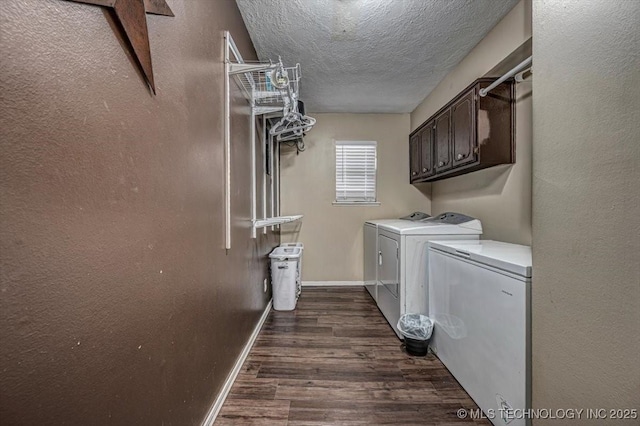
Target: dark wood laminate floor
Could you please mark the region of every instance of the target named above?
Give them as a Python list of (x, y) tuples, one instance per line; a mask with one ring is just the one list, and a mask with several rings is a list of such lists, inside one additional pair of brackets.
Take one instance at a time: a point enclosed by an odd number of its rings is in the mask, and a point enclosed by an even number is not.
[(363, 287), (342, 288), (304, 288), (296, 309), (292, 312), (271, 312), (219, 414), (215, 425), (335, 425), (370, 424), (427, 425), (491, 425), (486, 421), (459, 419), (456, 414), (458, 408), (477, 409), (475, 404), (438, 359), (430, 354), (426, 357), (412, 357), (403, 352), (401, 344), (367, 292)]

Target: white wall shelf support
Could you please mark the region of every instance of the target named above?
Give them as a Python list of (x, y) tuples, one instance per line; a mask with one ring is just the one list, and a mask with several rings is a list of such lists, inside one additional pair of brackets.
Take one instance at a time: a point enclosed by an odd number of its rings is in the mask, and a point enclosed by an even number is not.
[(224, 91), (225, 99), (224, 106), (225, 110), (224, 153), (225, 179), (225, 183), (224, 187), (225, 191), (224, 197), (225, 203), (225, 228), (225, 249), (229, 250), (231, 247), (231, 130), (230, 115), (231, 117), (230, 92), (230, 80), (231, 56), (233, 56), (233, 60), (238, 63), (242, 63), (243, 59), (232, 38), (229, 32), (225, 30), (224, 35), (225, 43), (224, 62), (225, 70)]
[[(239, 85), (250, 105), (250, 117), (251, 189), (251, 219), (252, 223), (251, 238), (257, 238), (257, 228), (264, 228), (264, 234), (267, 227), (300, 220), (303, 215), (282, 216), (267, 218), (266, 203), (266, 155), (265, 148), (267, 133), (265, 116), (269, 114), (280, 116), (284, 113), (285, 105), (291, 105), (291, 99), (297, 99), (300, 67), (284, 68), (281, 62), (277, 64), (271, 63), (245, 63), (230, 33), (226, 30), (224, 34), (225, 44), (225, 52), (224, 56), (225, 74), (224, 88), (225, 100), (224, 162), (225, 168), (225, 247), (228, 251), (231, 247), (231, 91), (231, 83), (232, 79)], [(262, 195), (262, 213), (263, 219), (257, 219), (257, 206), (258, 194), (257, 179), (258, 153), (256, 147), (256, 116), (263, 116), (260, 138), (263, 176)], [(275, 84), (283, 84), (271, 74), (265, 74), (280, 72), (286, 74), (286, 89)], [(271, 175), (278, 175), (279, 160), (275, 158), (275, 167)], [(274, 185), (278, 189), (279, 182)]]
[(231, 75), (243, 74), (248, 73), (272, 70), (276, 68), (276, 64), (257, 64), (235, 63), (231, 63), (229, 73)]
[(282, 224), (297, 221), (302, 219), (303, 215), (292, 215), (290, 216), (282, 216), (264, 219), (254, 220), (254, 228), (259, 228), (279, 225)]

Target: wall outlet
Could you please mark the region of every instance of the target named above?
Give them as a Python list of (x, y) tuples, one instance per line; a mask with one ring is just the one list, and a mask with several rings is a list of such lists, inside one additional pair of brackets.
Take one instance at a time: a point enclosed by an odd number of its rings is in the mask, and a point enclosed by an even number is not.
[(264, 278), (263, 287), (263, 292), (267, 293), (267, 282), (268, 282), (267, 278)]

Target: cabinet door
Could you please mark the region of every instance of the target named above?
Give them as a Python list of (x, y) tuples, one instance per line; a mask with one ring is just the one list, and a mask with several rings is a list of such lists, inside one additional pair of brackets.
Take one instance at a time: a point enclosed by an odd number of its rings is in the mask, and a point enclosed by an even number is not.
[(420, 154), (421, 158), (420, 165), (420, 175), (423, 177), (431, 176), (434, 172), (433, 165), (433, 122), (429, 122), (421, 132), (420, 145)]
[(473, 162), (477, 160), (475, 115), (475, 87), (457, 101), (451, 108), (451, 142), (453, 167), (456, 167)]
[(420, 133), (417, 133), (410, 138), (410, 182), (412, 182), (419, 177), (420, 173)]
[(434, 122), (435, 128), (434, 132), (435, 152), (435, 172), (438, 173), (447, 170), (451, 168), (450, 134), (451, 110), (448, 109), (435, 118)]
[(396, 298), (398, 297), (399, 283), (399, 247), (397, 241), (384, 235), (378, 235), (378, 259), (377, 278), (379, 283), (383, 286)]

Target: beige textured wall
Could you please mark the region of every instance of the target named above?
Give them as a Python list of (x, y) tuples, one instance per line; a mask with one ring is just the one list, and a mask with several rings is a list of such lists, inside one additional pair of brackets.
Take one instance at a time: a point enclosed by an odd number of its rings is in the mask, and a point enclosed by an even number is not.
[[(516, 165), (500, 166), (432, 183), (432, 212), (457, 211), (482, 219), (484, 230), (484, 238), (529, 245), (531, 241), (531, 82), (525, 82), (517, 85), (516, 124)], [(531, 3), (527, 0), (521, 0), (490, 32), (431, 93), (411, 114), (411, 130), (416, 128), (476, 79), (487, 73), (531, 36)]]
[[(626, 0), (561, 2), (536, 0), (534, 7), (534, 58), (533, 231), (533, 405), (537, 408), (640, 408), (640, 220), (640, 31), (640, 2)], [(582, 420), (572, 421), (540, 421), (535, 424), (615, 425), (638, 424), (638, 420)]]
[[(429, 184), (422, 185), (418, 188), (409, 184), (409, 163), (408, 148), (409, 114), (310, 114), (317, 118), (317, 124), (305, 139), (306, 151), (296, 155), (295, 151), (281, 145), (281, 214), (305, 214), (301, 225), (284, 225), (282, 229), (282, 241), (302, 241), (305, 245), (303, 279), (307, 281), (361, 281), (363, 272), (363, 245), (362, 226), (367, 219), (400, 217), (418, 209), (430, 213)], [(381, 206), (334, 206), (335, 194), (335, 140), (374, 140), (378, 142), (378, 200)]]

